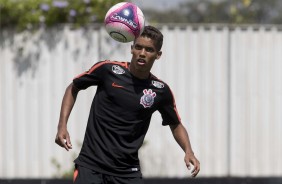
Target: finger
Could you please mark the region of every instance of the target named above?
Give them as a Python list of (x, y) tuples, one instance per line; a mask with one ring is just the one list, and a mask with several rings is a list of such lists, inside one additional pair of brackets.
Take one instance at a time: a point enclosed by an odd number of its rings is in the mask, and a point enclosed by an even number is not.
[(191, 164), (188, 164), (187, 167), (190, 171), (191, 169)]
[(198, 172), (198, 170), (195, 166), (192, 172), (191, 171), (192, 177), (196, 177), (196, 176)]
[(68, 151), (69, 151), (69, 149), (67, 145), (67, 140), (61, 137), (58, 137), (57, 142), (58, 145), (64, 148)]
[(69, 150), (69, 148), (67, 144), (68, 144), (66, 139), (63, 139), (62, 142), (62, 147), (64, 147), (68, 152)]
[(197, 165), (195, 160), (192, 160), (191, 163), (192, 163), (194, 167), (192, 171), (190, 172), (193, 173), (197, 170)]
[(68, 134), (66, 135), (58, 135), (57, 133), (55, 140), (56, 144), (57, 144), (62, 147), (66, 149), (68, 152), (70, 148), (71, 149), (72, 149), (72, 145), (71, 145), (69, 136)]
[(72, 149), (72, 145), (70, 139), (70, 137), (68, 135), (66, 139), (65, 138), (65, 143), (69, 149)]
[(186, 161), (186, 166), (188, 169), (189, 171), (191, 169), (191, 165), (189, 161), (187, 163)]
[(193, 177), (196, 177), (200, 170), (200, 164), (201, 163), (197, 162), (196, 163), (192, 172), (191, 172)]
[(192, 177), (196, 177), (198, 175), (199, 171), (199, 169), (195, 170), (192, 174)]
[(63, 139), (64, 138), (59, 138), (61, 137), (57, 135), (55, 139), (55, 143), (62, 147), (64, 146), (62, 141)]

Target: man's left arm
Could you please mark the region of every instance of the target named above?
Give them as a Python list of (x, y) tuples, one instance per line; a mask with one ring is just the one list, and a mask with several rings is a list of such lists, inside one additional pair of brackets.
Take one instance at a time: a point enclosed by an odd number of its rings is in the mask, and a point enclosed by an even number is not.
[(185, 155), (184, 160), (186, 165), (189, 170), (191, 169), (191, 163), (194, 167), (192, 171), (191, 170), (192, 177), (196, 177), (200, 170), (200, 163), (197, 158), (196, 158), (192, 149), (189, 137), (187, 132), (185, 128), (182, 123), (180, 123), (176, 125), (170, 125), (170, 128), (174, 137), (176, 141), (183, 150), (185, 153)]

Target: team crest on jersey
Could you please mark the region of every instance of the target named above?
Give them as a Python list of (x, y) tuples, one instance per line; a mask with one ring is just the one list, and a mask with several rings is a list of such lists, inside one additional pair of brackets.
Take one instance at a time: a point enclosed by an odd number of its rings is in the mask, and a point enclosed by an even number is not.
[(124, 74), (125, 72), (123, 68), (117, 65), (113, 65), (112, 67), (112, 71), (116, 74)]
[(142, 96), (140, 100), (140, 104), (143, 105), (144, 108), (148, 108), (152, 106), (154, 102), (154, 98), (156, 97), (156, 93), (154, 92), (150, 89), (144, 89), (143, 91), (144, 95)]
[(152, 83), (156, 88), (164, 88), (164, 84), (162, 82), (156, 81), (153, 80)]

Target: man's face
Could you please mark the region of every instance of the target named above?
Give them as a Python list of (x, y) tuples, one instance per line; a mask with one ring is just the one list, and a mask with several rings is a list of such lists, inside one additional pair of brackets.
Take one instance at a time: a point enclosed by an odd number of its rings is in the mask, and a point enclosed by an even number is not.
[(155, 60), (160, 58), (160, 57), (162, 53), (161, 51), (157, 51), (156, 46), (155, 48), (154, 42), (153, 40), (147, 37), (141, 37), (141, 36), (137, 38), (134, 43), (131, 47), (131, 52), (132, 56), (131, 65), (133, 65), (131, 69), (132, 69), (136, 72), (141, 73), (139, 72), (144, 72), (144, 74), (149, 74), (151, 69), (153, 65)]

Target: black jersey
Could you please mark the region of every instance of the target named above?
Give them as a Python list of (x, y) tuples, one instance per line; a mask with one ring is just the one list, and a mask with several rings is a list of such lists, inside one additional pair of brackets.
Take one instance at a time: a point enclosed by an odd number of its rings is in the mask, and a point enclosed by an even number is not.
[(128, 69), (130, 63), (126, 62), (120, 62), (104, 61), (97, 63), (88, 71), (80, 75), (73, 80), (73, 85), (79, 89), (85, 89), (90, 86), (97, 85), (97, 90), (92, 103), (87, 126), (84, 140), (81, 151), (75, 163), (101, 173), (123, 177), (136, 177), (141, 176), (138, 154), (138, 150), (142, 145), (145, 135), (148, 129), (152, 114), (156, 111), (160, 112), (163, 120), (162, 125), (169, 125), (181, 123), (177, 112), (172, 93), (168, 85), (161, 81), (151, 74), (148, 79), (139, 79), (133, 76)]

